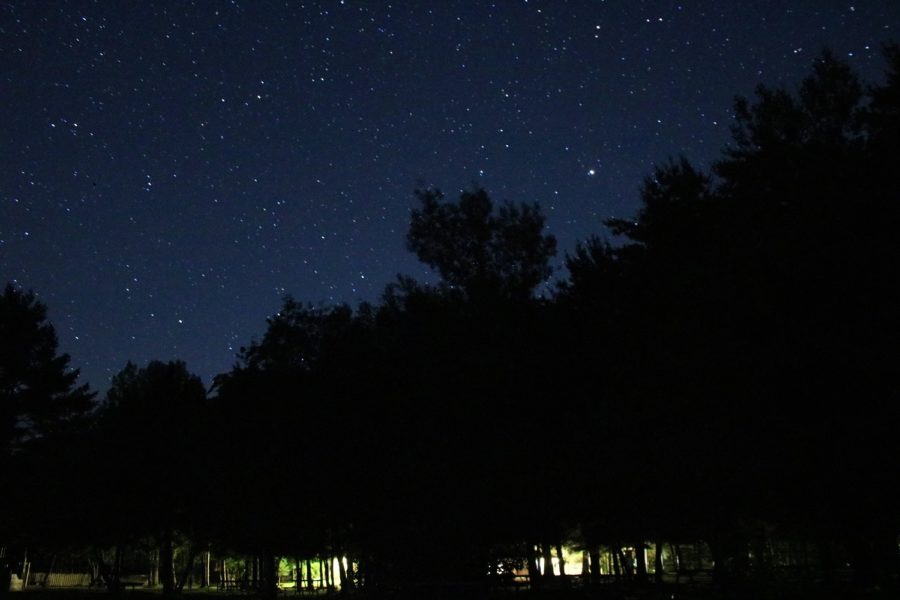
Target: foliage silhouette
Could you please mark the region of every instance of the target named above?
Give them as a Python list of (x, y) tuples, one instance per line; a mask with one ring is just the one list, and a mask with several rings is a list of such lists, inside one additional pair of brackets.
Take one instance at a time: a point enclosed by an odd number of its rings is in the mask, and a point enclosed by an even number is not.
[[(888, 543), (898, 532), (896, 514), (888, 506), (897, 499), (881, 485), (896, 474), (896, 442), (883, 428), (897, 425), (896, 388), (889, 380), (890, 364), (896, 364), (897, 304), (898, 252), (894, 239), (898, 220), (883, 132), (896, 112), (895, 76), (889, 73), (887, 86), (863, 89), (848, 66), (825, 52), (796, 94), (759, 87), (755, 101), (737, 99), (734, 144), (714, 167), (716, 178), (700, 173), (683, 159), (657, 170), (642, 189), (643, 207), (635, 221), (611, 220), (612, 232), (626, 235), (632, 242), (614, 249), (593, 241), (570, 257), (571, 280), (561, 288), (559, 301), (588, 316), (591, 306), (616, 318), (588, 321), (597, 329), (578, 337), (580, 349), (606, 336), (634, 351), (625, 361), (641, 365), (634, 400), (643, 404), (631, 422), (627, 405), (603, 411), (625, 421), (618, 429), (661, 443), (699, 476), (678, 479), (645, 455), (635, 464), (668, 489), (669, 510), (659, 521), (672, 537), (688, 525), (710, 541), (720, 578), (746, 574), (751, 523), (768, 522), (805, 539), (841, 541), (861, 582), (885, 582), (897, 569), (897, 551)], [(634, 393), (635, 385), (614, 390), (619, 399)], [(654, 515), (653, 505), (640, 507), (640, 515)], [(707, 507), (703, 515), (691, 510), (691, 503)], [(896, 46), (888, 54), (896, 73)], [(613, 478), (621, 485), (629, 480), (625, 472)], [(646, 421), (646, 414), (667, 417)]]
[(545, 219), (536, 204), (504, 204), (497, 211), (484, 188), (461, 192), (458, 203), (443, 203), (443, 194), (437, 189), (416, 190), (421, 207), (413, 210), (407, 237), (408, 247), (426, 264), (437, 270), (447, 285), (462, 292), (470, 299), (493, 297), (504, 299), (528, 298), (536, 286), (550, 276), (549, 259), (556, 253), (555, 237), (543, 233)]
[[(0, 592), (7, 591), (10, 572), (17, 568), (9, 562), (23, 556), (28, 542), (34, 540), (34, 533), (26, 522), (37, 504), (47, 507), (43, 498), (35, 497), (32, 492), (54, 489), (40, 471), (31, 480), (25, 479), (29, 467), (41, 463), (32, 459), (32, 455), (44, 453), (47, 446), (71, 435), (86, 425), (95, 395), (86, 384), (78, 385), (79, 370), (69, 367), (70, 356), (58, 353), (58, 341), (54, 328), (47, 320), (47, 308), (33, 293), (21, 290), (8, 283), (0, 296), (0, 546), (4, 551), (0, 556), (0, 588)], [(47, 513), (38, 515), (35, 529), (44, 531)]]
[(91, 409), (94, 395), (86, 384), (76, 385), (80, 371), (69, 367), (70, 356), (57, 353), (58, 343), (54, 328), (47, 320), (47, 308), (31, 293), (20, 290), (8, 283), (0, 297), (0, 437), (0, 454), (8, 454), (29, 440), (58, 431), (82, 417)]
[[(158, 546), (159, 578), (165, 596), (181, 590), (185, 582), (176, 578), (173, 562), (174, 543), (179, 535), (189, 535), (199, 542), (206, 534), (200, 526), (200, 515), (208, 500), (204, 495), (203, 479), (196, 478), (193, 467), (202, 461), (206, 429), (205, 416), (207, 411), (206, 392), (200, 379), (189, 372), (183, 362), (152, 361), (142, 369), (129, 362), (113, 379), (97, 423), (99, 451), (105, 457), (109, 471), (104, 495), (114, 508), (115, 517), (105, 519), (119, 539), (109, 540), (119, 546), (142, 535), (153, 538)], [(189, 562), (193, 561), (196, 547), (191, 547)]]

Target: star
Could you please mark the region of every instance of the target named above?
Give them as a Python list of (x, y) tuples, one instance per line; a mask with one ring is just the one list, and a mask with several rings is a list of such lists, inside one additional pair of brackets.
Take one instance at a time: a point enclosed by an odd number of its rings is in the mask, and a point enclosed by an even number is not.
[[(126, 362), (182, 359), (207, 381), (233, 365), (235, 349), (260, 336), (285, 293), (305, 303), (377, 301), (398, 273), (419, 278), (427, 271), (405, 247), (404, 238), (420, 181), (447, 191), (482, 183), (495, 201), (539, 202), (558, 241), (557, 273), (564, 278), (563, 255), (588, 237), (608, 235), (596, 215), (632, 218), (641, 204), (637, 189), (655, 165), (681, 153), (696, 164), (710, 164), (729, 140), (734, 95), (752, 96), (758, 84), (791, 87), (809, 74), (809, 57), (825, 46), (850, 60), (864, 82), (879, 82), (885, 66), (874, 50), (889, 39), (884, 24), (900, 22), (900, 2), (842, 4), (795, 0), (784, 12), (762, 10), (757, 3), (723, 3), (710, 0), (626, 10), (593, 0), (535, 3), (426, 3), (353, 2), (338, 10), (327, 0), (308, 0), (303, 10), (250, 2), (157, 11), (61, 0), (51, 6), (27, 0), (7, 0), (4, 5), (4, 58), (0, 71), (9, 92), (0, 106), (3, 158), (0, 164), (0, 285), (11, 279), (49, 299), (48, 312), (58, 330), (79, 330), (80, 341), (59, 341), (84, 379), (101, 392)], [(178, 336), (178, 355), (162, 356), (166, 336)], [(197, 273), (216, 273), (215, 284), (198, 285)], [(127, 303), (118, 295), (128, 281)], [(116, 264), (130, 264), (127, 277)]]

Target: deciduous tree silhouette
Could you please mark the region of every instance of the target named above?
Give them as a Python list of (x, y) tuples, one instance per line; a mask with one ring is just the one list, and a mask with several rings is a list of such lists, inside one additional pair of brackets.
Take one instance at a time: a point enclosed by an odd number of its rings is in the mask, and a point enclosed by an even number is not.
[[(644, 183), (642, 208), (635, 221), (613, 220), (609, 225), (632, 242), (609, 250), (597, 243), (581, 248), (570, 262), (572, 277), (559, 300), (610, 310), (620, 318), (617, 324), (600, 318), (596, 338), (606, 334), (636, 353), (621, 353), (642, 365), (634, 386), (618, 389), (614, 395), (630, 396), (644, 406), (638, 415), (669, 415), (657, 424), (627, 419), (630, 404), (617, 404), (612, 413), (626, 419), (619, 431), (642, 431), (674, 452), (667, 458), (687, 461), (700, 478), (671, 478), (671, 465), (639, 462), (659, 482), (674, 483), (675, 496), (702, 502), (711, 509), (691, 520), (688, 502), (676, 502), (685, 512), (669, 511), (662, 522), (672, 534), (688, 521), (711, 542), (722, 576), (745, 572), (749, 540), (745, 523), (768, 520), (813, 539), (841, 540), (850, 551), (860, 581), (884, 581), (897, 565), (897, 551), (887, 543), (899, 530), (882, 483), (897, 471), (895, 444), (884, 428), (898, 425), (889, 365), (897, 362), (898, 315), (900, 263), (895, 236), (899, 225), (889, 148), (897, 142), (885, 132), (896, 126), (897, 49), (886, 50), (891, 64), (886, 85), (863, 89), (848, 66), (825, 52), (797, 93), (760, 87), (754, 100), (737, 100), (734, 144), (714, 167), (715, 178), (698, 172), (683, 160), (660, 169)], [(809, 489), (822, 490), (810, 502)], [(627, 483), (627, 473), (614, 479)]]
[[(231, 493), (224, 507), (231, 528), (224, 534), (230, 548), (262, 557), (264, 565), (271, 565), (275, 555), (288, 554), (305, 557), (348, 557), (365, 562), (358, 548), (358, 531), (362, 528), (360, 492), (369, 480), (377, 480), (377, 449), (370, 445), (387, 419), (377, 366), (383, 359), (372, 349), (372, 310), (364, 304), (355, 312), (347, 306), (323, 307), (306, 306), (287, 297), (280, 311), (270, 319), (264, 336), (241, 350), (240, 363), (229, 373), (218, 378), (215, 404), (222, 435), (216, 451), (230, 457), (231, 468), (223, 476), (227, 489), (240, 491)], [(354, 587), (352, 575), (339, 560), (339, 578), (343, 591)], [(274, 572), (264, 582), (263, 592), (271, 596), (276, 592)]]
[(193, 467), (201, 463), (206, 440), (206, 392), (200, 379), (188, 371), (185, 363), (178, 361), (168, 362), (152, 361), (142, 369), (129, 362), (113, 379), (99, 421), (100, 443), (106, 457), (106, 491), (115, 508), (115, 518), (109, 518), (106, 524), (115, 528), (120, 538), (116, 543), (121, 544), (140, 535), (153, 536), (157, 541), (159, 552), (159, 578), (165, 595), (179, 592), (185, 581), (176, 579), (173, 561), (174, 544), (179, 534), (200, 535), (201, 512), (206, 504), (203, 496), (205, 479), (197, 477)]
[(756, 331), (747, 333), (758, 363), (765, 357), (770, 365), (757, 381), (763, 408), (788, 427), (776, 431), (780, 458), (769, 463), (779, 475), (780, 503), (799, 512), (807, 503), (796, 484), (799, 477), (809, 489), (821, 489), (822, 503), (803, 516), (811, 531), (845, 541), (860, 580), (881, 580), (897, 570), (897, 552), (886, 541), (896, 535), (899, 525), (887, 505), (895, 499), (875, 483), (896, 472), (896, 446), (884, 429), (886, 423), (897, 423), (891, 367), (900, 358), (895, 341), (900, 330), (896, 307), (900, 299), (900, 255), (895, 236), (900, 220), (895, 181), (896, 141), (883, 135), (897, 124), (897, 48), (887, 48), (889, 67), (886, 85), (863, 88), (849, 66), (824, 52), (796, 96), (761, 89), (756, 103), (739, 102), (734, 146), (714, 169), (724, 180), (722, 191), (745, 226), (733, 238), (734, 267), (753, 274), (744, 287), (759, 301), (756, 307), (746, 306), (741, 313), (754, 319)]
[(537, 285), (551, 274), (549, 261), (556, 251), (556, 238), (543, 232), (545, 219), (536, 204), (505, 204), (496, 210), (486, 191), (480, 187), (461, 193), (458, 203), (443, 202), (444, 195), (437, 189), (416, 190), (421, 206), (413, 210), (407, 237), (408, 248), (423, 262), (436, 270), (447, 285), (463, 293), (473, 301), (492, 297), (502, 299), (521, 299), (529, 297)]

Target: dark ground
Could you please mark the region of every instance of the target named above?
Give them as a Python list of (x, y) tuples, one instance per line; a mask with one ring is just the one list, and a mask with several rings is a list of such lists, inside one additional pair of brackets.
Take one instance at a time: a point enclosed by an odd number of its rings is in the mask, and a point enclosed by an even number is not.
[[(844, 584), (829, 586), (818, 583), (770, 586), (759, 582), (725, 589), (710, 585), (650, 585), (641, 587), (606, 584), (593, 589), (577, 589), (486, 593), (482, 590), (470, 587), (422, 586), (377, 596), (361, 593), (343, 594), (336, 592), (313, 594), (296, 594), (291, 589), (279, 593), (279, 600), (310, 598), (344, 598), (351, 600), (580, 600), (730, 600), (772, 599), (783, 600), (875, 600), (900, 598), (900, 591), (895, 584), (889, 588), (861, 590), (852, 588)], [(109, 597), (118, 600), (159, 600), (162, 592), (155, 590), (128, 590), (112, 595), (102, 589), (60, 589), (32, 590), (10, 593), (8, 600), (102, 600)], [(211, 590), (190, 590), (182, 593), (185, 600), (204, 600), (210, 597), (219, 597), (223, 600), (260, 600), (260, 594), (219, 592)]]

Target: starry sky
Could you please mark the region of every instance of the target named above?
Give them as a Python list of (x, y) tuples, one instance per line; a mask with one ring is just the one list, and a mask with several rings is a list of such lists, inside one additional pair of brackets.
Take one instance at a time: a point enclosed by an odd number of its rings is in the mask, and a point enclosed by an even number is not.
[(266, 316), (277, 311), (285, 294), (310, 303), (374, 301), (399, 272), (427, 281), (434, 278), (405, 248), (404, 237), (416, 187), (438, 186), (451, 197), (472, 184), (482, 185), (498, 200), (539, 202), (562, 253), (592, 234), (604, 234), (602, 220), (636, 213), (640, 181), (657, 165), (681, 153), (705, 167), (728, 143), (734, 95), (750, 95), (758, 83), (794, 89), (825, 45), (853, 65), (866, 81), (879, 81), (884, 67), (879, 46), (900, 36), (900, 2), (893, 0), (724, 1), (600, 0), (412, 1), (66, 1), (25, 0), (0, 2), (0, 279), (34, 290), (47, 307), (61, 346), (94, 389), (102, 390), (127, 361), (183, 359), (207, 383), (234, 363), (236, 350), (264, 332)]

